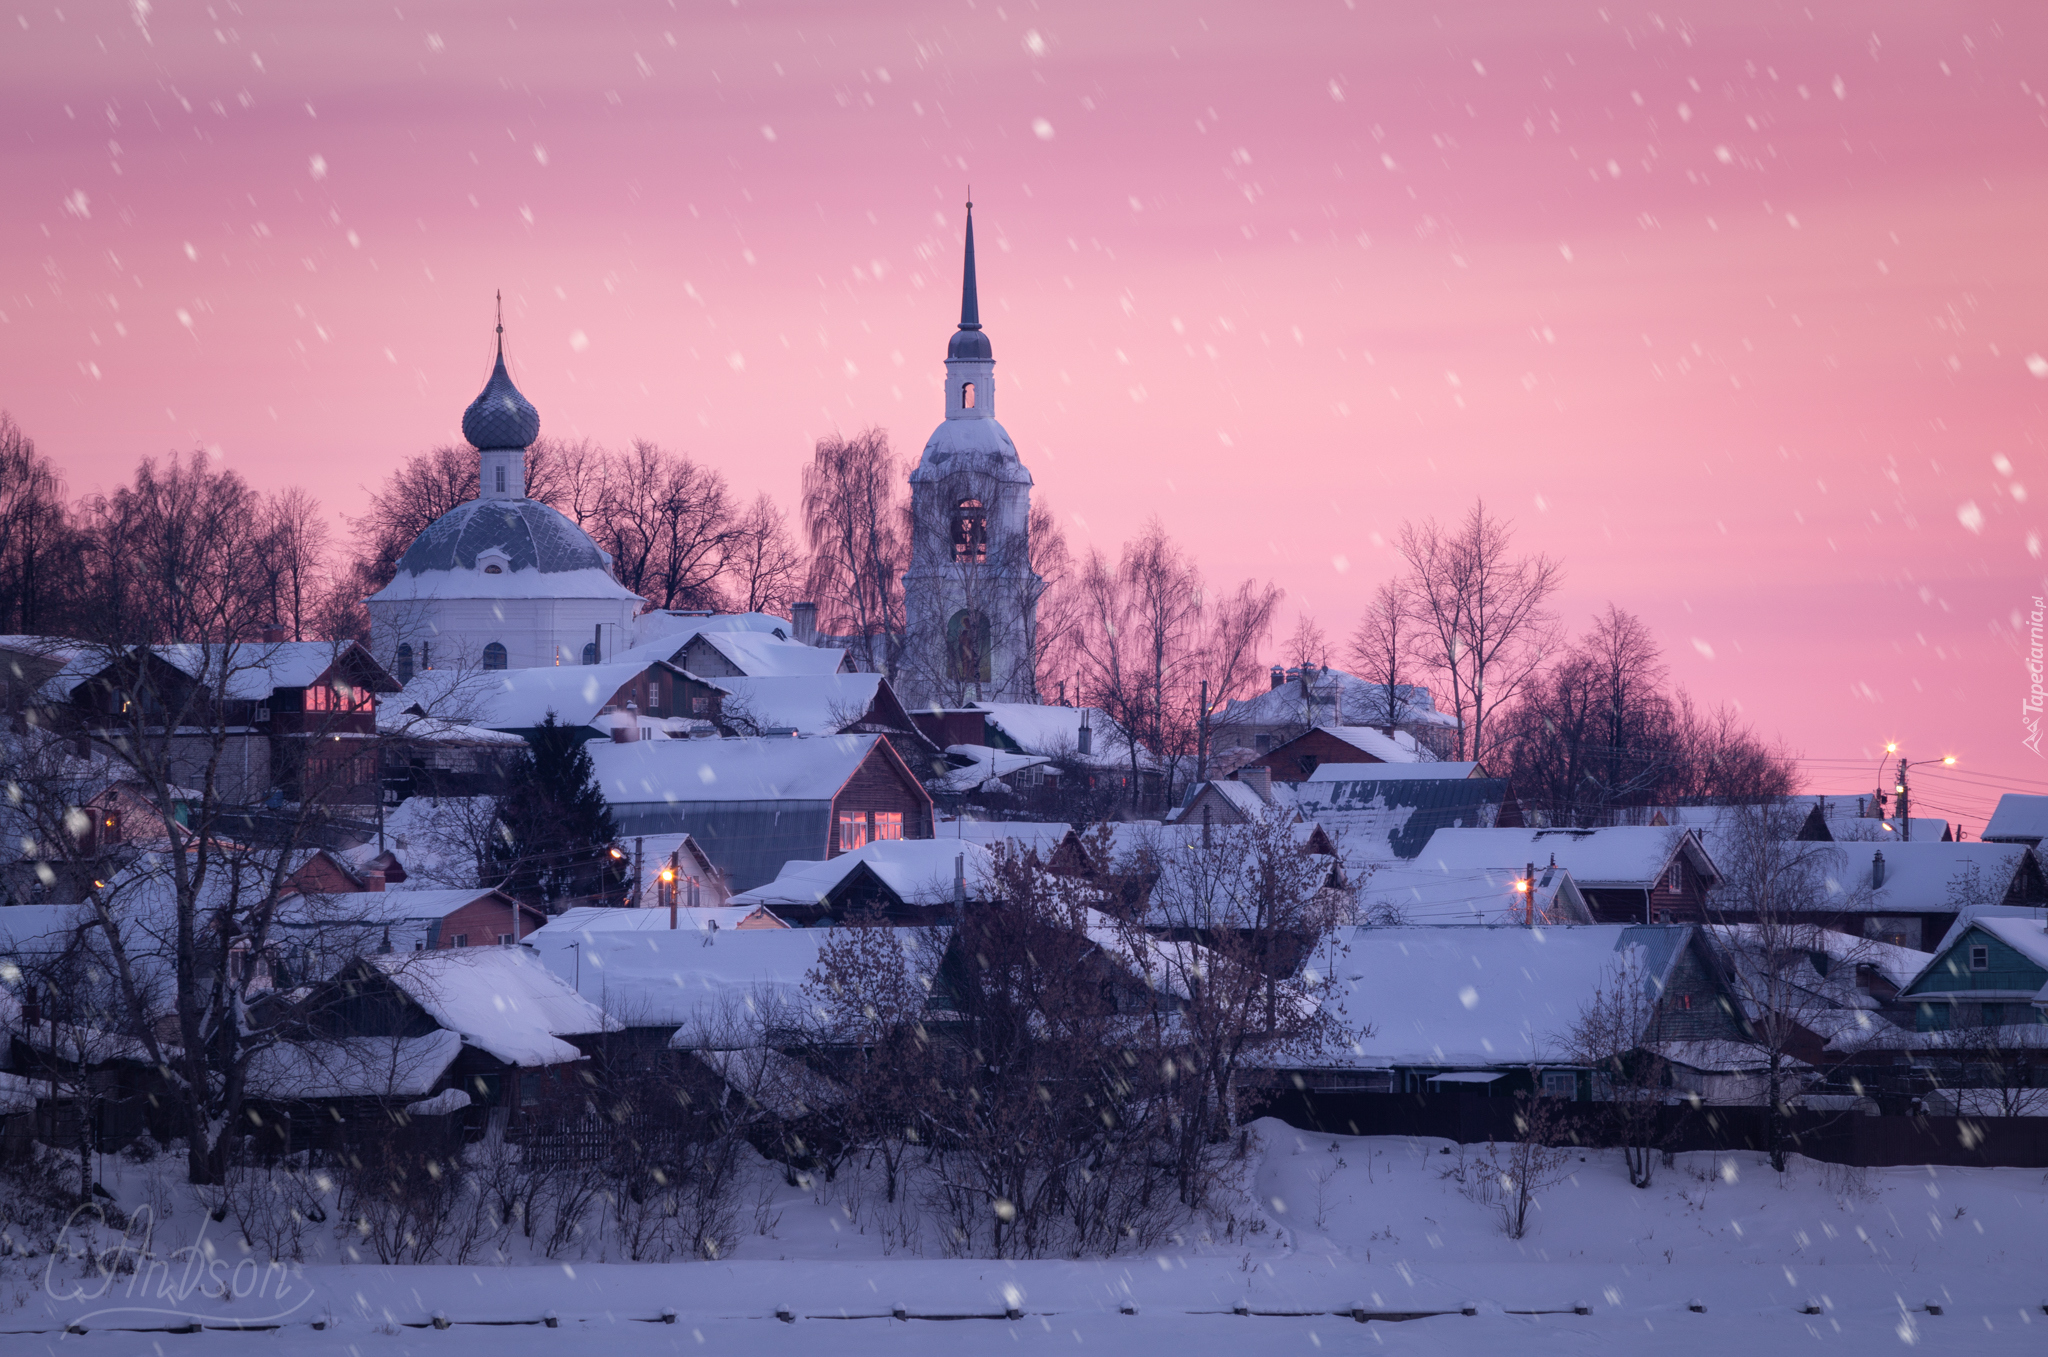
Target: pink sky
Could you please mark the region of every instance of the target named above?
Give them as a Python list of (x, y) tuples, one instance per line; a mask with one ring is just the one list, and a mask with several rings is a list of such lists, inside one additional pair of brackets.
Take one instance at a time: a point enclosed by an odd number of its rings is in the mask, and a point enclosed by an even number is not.
[(2048, 768), (2020, 742), (2027, 613), (2043, 584), (2035, 495), (2048, 495), (2041, 436), (2048, 335), (2048, 12), (2032, 3), (1770, 3), (1718, 0), (1689, 14), (1622, 3), (1353, 4), (843, 3), (398, 4), (37, 3), (0, 22), (0, 121), (9, 203), (0, 216), (0, 401), (85, 492), (117, 484), (142, 454), (207, 445), (264, 488), (300, 483), (343, 514), (403, 456), (449, 438), (488, 370), (491, 291), (503, 287), (515, 374), (551, 433), (662, 441), (790, 504), (812, 439), (881, 422), (911, 458), (939, 417), (942, 348), (957, 313), (960, 201), (973, 183), (1002, 420), (1077, 542), (1113, 549), (1155, 512), (1219, 580), (1270, 575), (1335, 637), (1348, 632), (1403, 520), (1458, 515), (1479, 495), (1570, 571), (1562, 607), (1576, 624), (1611, 600), (1654, 625), (1679, 680), (1704, 700), (1730, 700), (1806, 759), (1812, 791), (1869, 790), (1884, 740), (1962, 765), (1920, 780), (1918, 805), (1979, 830), (1998, 787), (2048, 791)]

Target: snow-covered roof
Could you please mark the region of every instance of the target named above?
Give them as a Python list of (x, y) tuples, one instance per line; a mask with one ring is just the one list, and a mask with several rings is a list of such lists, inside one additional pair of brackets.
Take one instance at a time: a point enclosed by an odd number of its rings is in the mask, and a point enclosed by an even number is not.
[(989, 847), (1007, 843), (1015, 852), (1036, 851), (1041, 859), (1049, 858), (1072, 832), (1072, 826), (1064, 822), (986, 821), (956, 819), (938, 822), (935, 838), (976, 843)]
[(1972, 929), (1980, 930), (2010, 947), (2036, 965), (2048, 970), (2048, 931), (2037, 914), (2032, 918), (2001, 914), (1981, 913), (1960, 921), (1938, 951), (1931, 955), (1917, 952), (1911, 953), (1917, 963), (1907, 981), (1899, 981), (1902, 987), (1914, 982), (1943, 963), (1945, 954)]
[[(1380, 730), (1367, 726), (1323, 723), (1295, 738), (1299, 739), (1318, 733), (1342, 742), (1368, 756), (1370, 760), (1390, 764), (1410, 764), (1425, 760), (1429, 757), (1411, 735), (1398, 731), (1391, 737)], [(1367, 764), (1366, 759), (1350, 766), (1355, 770)], [(1275, 751), (1287, 747), (1280, 744)]]
[(1204, 790), (1219, 798), (1246, 820), (1270, 814), (1271, 808), (1250, 783), (1232, 779), (1221, 779), (1193, 785), (1190, 789), (1187, 800), (1175, 817), (1175, 821), (1199, 822), (1199, 816), (1193, 814), (1196, 801)]
[[(523, 940), (530, 945), (542, 933), (551, 930), (550, 939), (567, 936), (576, 939), (586, 933), (618, 932), (635, 933), (671, 931), (671, 911), (666, 908), (621, 908), (592, 906), (571, 908)], [(757, 906), (695, 907), (679, 906), (675, 911), (675, 931), (712, 932), (739, 927), (742, 923), (763, 913)]]
[(808, 675), (820, 676), (837, 673), (845, 658), (844, 652), (839, 649), (810, 646), (753, 631), (721, 631), (703, 630), (699, 637), (748, 677), (760, 678)]
[[(975, 703), (975, 707), (986, 714), (987, 723), (1028, 754), (1075, 757), (1099, 765), (1125, 765), (1130, 763), (1130, 750), (1122, 731), (1101, 709), (1017, 703)], [(1080, 731), (1085, 717), (1091, 730), (1091, 753), (1080, 756)], [(1140, 749), (1140, 766), (1145, 769), (1154, 766), (1150, 754)]]
[(377, 705), (377, 726), (379, 735), (427, 743), (441, 743), (461, 745), (487, 745), (508, 748), (522, 747), (526, 741), (516, 733), (417, 714), (413, 709), (418, 700), (401, 692), (381, 697)]
[(1650, 888), (1689, 844), (1696, 866), (1707, 863), (1709, 879), (1719, 876), (1693, 837), (1681, 828), (1615, 826), (1588, 830), (1446, 828), (1435, 831), (1417, 859), (1418, 865), (1444, 869), (1495, 868), (1519, 869), (1531, 861), (1541, 867), (1553, 859), (1568, 870), (1581, 888)]
[(1396, 862), (1375, 868), (1357, 894), (1360, 921), (1368, 921), (1377, 913), (1391, 913), (1403, 924), (1497, 925), (1523, 922), (1533, 894), (1536, 921), (1548, 924), (1592, 923), (1590, 912), (1566, 868), (1538, 866), (1533, 893), (1517, 890), (1524, 874), (1521, 868), (1449, 868)]
[[(1337, 669), (1319, 669), (1307, 695), (1298, 677), (1246, 699), (1231, 699), (1215, 722), (1217, 729), (1309, 725), (1326, 722), (1341, 723), (1385, 719), (1385, 687)], [(1428, 688), (1400, 684), (1396, 689), (1396, 725), (1457, 726), (1456, 716), (1437, 711)]]
[(283, 1043), (262, 1048), (251, 1056), (247, 1084), (251, 1096), (277, 1100), (302, 1100), (336, 1097), (418, 1098), (430, 1092), (459, 1054), (464, 1041), (458, 1032), (444, 1028), (416, 1038), (358, 1037), (319, 1042)]
[(999, 779), (1027, 768), (1041, 766), (1051, 762), (1046, 756), (1034, 754), (1017, 754), (989, 746), (959, 744), (946, 747), (945, 752), (949, 756), (971, 760), (963, 766), (950, 769), (939, 779), (945, 790), (962, 794), (982, 790), (993, 792), (1008, 792), (1007, 785), (986, 786), (991, 779)]
[(829, 672), (704, 680), (731, 695), (725, 707), (729, 716), (743, 711), (761, 728), (787, 728), (806, 735), (829, 735), (865, 718), (875, 701), (884, 676), (874, 673), (841, 673)]
[[(1836, 863), (1828, 884), (1832, 894), (1858, 897), (1857, 908), (1874, 912), (1932, 912), (2003, 903), (2015, 879), (2025, 866), (2031, 851), (2024, 844), (1931, 842), (1914, 841), (1839, 845), (1832, 850)], [(1884, 857), (1884, 884), (1872, 887), (1877, 855)]]
[[(0, 1116), (14, 1115), (34, 1110), (38, 1099), (38, 1084), (29, 1078), (10, 1073), (0, 1072)], [(45, 1082), (40, 1085), (41, 1090), (47, 1092), (49, 1085)]]
[[(1355, 868), (1417, 857), (1434, 833), (1447, 828), (1486, 828), (1495, 825), (1509, 791), (1504, 780), (1479, 778), (1373, 780), (1274, 783), (1274, 800), (1326, 829), (1349, 865)], [(1368, 775), (1390, 765), (1348, 766)], [(1473, 864), (1498, 867), (1505, 863)]]
[(464, 722), (505, 732), (540, 726), (552, 710), (561, 726), (592, 726), (600, 712), (624, 686), (645, 674), (647, 664), (614, 664), (555, 666), (487, 671), (428, 670), (416, 675), (400, 698), (403, 707), (417, 706), (423, 711), (459, 716)]
[(703, 632), (749, 632), (785, 639), (795, 636), (795, 628), (789, 619), (766, 613), (716, 613), (708, 614), (654, 609), (641, 614), (633, 621), (633, 639), (636, 646), (671, 638), (679, 646), (694, 635)]
[[(171, 643), (148, 648), (156, 657), (179, 672), (202, 683), (213, 684), (225, 677), (221, 695), (234, 700), (262, 701), (281, 688), (303, 688), (311, 685), (359, 647), (355, 641), (246, 642), (220, 643)], [(40, 689), (47, 699), (68, 700), (74, 687), (119, 662), (126, 651), (97, 647), (71, 651), (65, 663)], [(380, 676), (384, 671), (364, 651), (355, 661)]]
[(1427, 780), (1467, 780), (1485, 776), (1477, 762), (1453, 762), (1425, 760), (1415, 761), (1389, 761), (1376, 765), (1328, 762), (1321, 763), (1306, 780), (1312, 782)]
[(560, 1038), (620, 1030), (620, 1023), (583, 998), (539, 960), (520, 947), (461, 947), (376, 957), (374, 962), (403, 992), (445, 1028), (460, 1034), (464, 1043), (482, 1050), (507, 1064), (531, 1068), (580, 1060), (578, 1049)]
[(619, 743), (595, 742), (587, 746), (603, 793), (611, 805), (691, 802), (828, 801), (837, 795), (883, 737), (875, 735), (838, 735), (821, 738), (757, 738)]
[(375, 927), (443, 918), (479, 900), (495, 898), (505, 907), (507, 921), (516, 902), (492, 888), (369, 891), (295, 896), (280, 903), (276, 916), (277, 925), (284, 928)]
[(1992, 815), (1980, 837), (1987, 841), (2008, 841), (2036, 844), (2048, 837), (2048, 795), (2006, 793), (2001, 796)]
[(936, 839), (878, 841), (822, 862), (789, 862), (774, 881), (730, 897), (732, 905), (764, 905), (773, 910), (781, 906), (815, 906), (825, 901), (844, 880), (865, 865), (886, 888), (907, 904), (944, 905), (954, 900), (956, 860), (963, 859), (969, 899), (986, 899), (992, 859), (983, 845), (956, 839)]
[(523, 943), (564, 983), (576, 983), (579, 963), (581, 992), (626, 1027), (674, 1027), (673, 1046), (749, 1046), (759, 1040), (759, 1023), (774, 1010), (785, 1009), (801, 1017), (812, 1008), (803, 990), (807, 974), (818, 964), (819, 951), (837, 930), (825, 929), (738, 930), (586, 930), (573, 934), (550, 927), (530, 935)]
[[(393, 581), (372, 599), (387, 602), (436, 597), (639, 599), (610, 574), (611, 558), (582, 529), (553, 507), (530, 499), (473, 499), (453, 508), (427, 526), (401, 556)], [(495, 576), (477, 569), (477, 557), (493, 550), (504, 553), (508, 567)]]
[(1369, 1025), (1371, 1032), (1316, 1062), (1331, 1067), (1439, 1066), (1485, 1068), (1570, 1060), (1569, 1033), (1598, 988), (1612, 985), (1631, 952), (1636, 954), (1647, 992), (1654, 995), (1693, 934), (1689, 925), (1586, 925), (1567, 927), (1360, 927), (1338, 930), (1335, 948), (1320, 951), (1309, 961), (1333, 981), (1325, 1003), (1341, 1003), (1340, 1025), (1352, 1034)]

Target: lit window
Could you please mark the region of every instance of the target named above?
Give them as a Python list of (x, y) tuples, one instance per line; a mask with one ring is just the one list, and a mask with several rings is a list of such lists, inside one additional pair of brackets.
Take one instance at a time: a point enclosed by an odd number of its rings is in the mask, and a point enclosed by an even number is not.
[(904, 839), (904, 818), (902, 812), (873, 812), (872, 816), (873, 822), (873, 832), (872, 837), (874, 841), (899, 840)]
[(839, 814), (838, 821), (839, 848), (841, 852), (849, 852), (864, 846), (868, 839), (868, 826), (866, 814), (858, 812)]
[(1979, 946), (1970, 947), (1970, 970), (1975, 971), (1987, 971), (1989, 961), (1988, 946)]
[(482, 665), (483, 670), (500, 671), (508, 669), (508, 654), (506, 648), (500, 643), (494, 641), (483, 648)]

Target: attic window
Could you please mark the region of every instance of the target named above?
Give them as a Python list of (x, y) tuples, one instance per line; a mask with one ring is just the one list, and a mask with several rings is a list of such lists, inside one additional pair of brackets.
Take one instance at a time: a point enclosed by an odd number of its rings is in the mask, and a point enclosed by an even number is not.
[(1989, 971), (1989, 951), (1987, 945), (1976, 945), (1969, 949), (1970, 969), (1974, 972)]
[(495, 562), (486, 565), (484, 569), (484, 573), (492, 575), (502, 574), (503, 570), (501, 565)]
[(871, 812), (873, 824), (872, 840), (877, 841), (889, 840), (894, 841), (904, 839), (904, 817), (902, 812)]

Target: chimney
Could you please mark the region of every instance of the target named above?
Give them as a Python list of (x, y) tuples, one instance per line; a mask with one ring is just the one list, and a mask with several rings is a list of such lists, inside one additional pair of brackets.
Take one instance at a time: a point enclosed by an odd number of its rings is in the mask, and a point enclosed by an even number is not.
[(1883, 853), (1878, 851), (1874, 854), (1872, 876), (1872, 883), (1873, 889), (1881, 888), (1885, 884), (1886, 874), (1886, 865)]
[(964, 910), (966, 899), (966, 885), (963, 853), (956, 854), (955, 869), (954, 895), (956, 910)]
[(1210, 805), (1205, 802), (1202, 808), (1202, 846), (1205, 850), (1213, 847), (1212, 834), (1212, 815)]
[(1269, 675), (1270, 688), (1276, 690), (1284, 686), (1286, 679), (1285, 672), (1280, 665), (1276, 664), (1271, 667)]
[(817, 603), (808, 601), (793, 603), (791, 617), (794, 633), (794, 638), (798, 643), (810, 646), (817, 645)]
[(381, 868), (372, 868), (364, 873), (364, 891), (369, 892), (384, 892), (386, 885), (386, 872)]
[(1239, 769), (1236, 775), (1237, 780), (1249, 785), (1263, 802), (1271, 804), (1272, 800), (1271, 785), (1272, 776), (1270, 767), (1254, 764)]
[(288, 641), (287, 628), (278, 623), (267, 623), (260, 628), (260, 639), (263, 644), (279, 644)]
[(1092, 755), (1091, 709), (1083, 708), (1081, 716), (1081, 723), (1078, 735), (1078, 752), (1083, 755)]

